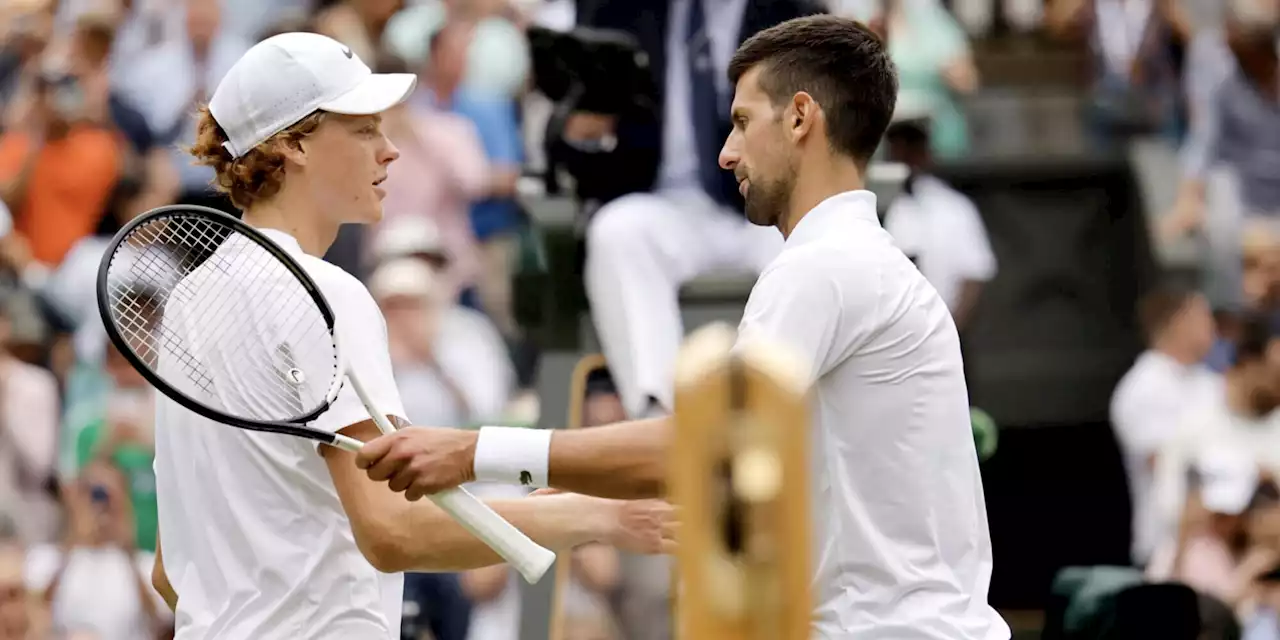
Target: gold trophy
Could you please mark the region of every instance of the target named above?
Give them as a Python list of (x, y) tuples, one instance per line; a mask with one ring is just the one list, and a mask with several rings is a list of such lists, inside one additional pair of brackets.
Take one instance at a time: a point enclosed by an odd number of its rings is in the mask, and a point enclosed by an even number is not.
[(669, 471), (669, 499), (679, 507), (681, 523), (675, 580), (677, 638), (681, 640), (809, 640), (811, 610), (809, 422), (806, 369), (783, 346), (753, 342), (734, 350), (735, 331), (719, 323), (694, 332), (681, 349), (675, 383), (675, 437)]

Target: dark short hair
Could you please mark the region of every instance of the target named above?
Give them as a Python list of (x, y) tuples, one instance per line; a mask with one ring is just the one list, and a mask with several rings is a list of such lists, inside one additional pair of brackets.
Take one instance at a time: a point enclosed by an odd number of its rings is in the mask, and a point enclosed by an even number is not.
[(1138, 319), (1142, 330), (1147, 340), (1152, 341), (1186, 308), (1189, 303), (1198, 294), (1195, 290), (1166, 286), (1154, 290), (1143, 297), (1138, 306)]
[(1251, 313), (1245, 317), (1241, 325), (1238, 339), (1235, 345), (1235, 356), (1234, 360), (1237, 365), (1264, 360), (1268, 350), (1273, 340), (1280, 339), (1280, 335), (1277, 331), (1276, 323), (1272, 319), (1261, 313)]
[(790, 20), (755, 34), (738, 49), (729, 66), (729, 80), (734, 84), (752, 68), (761, 67), (760, 86), (776, 106), (783, 104), (799, 91), (809, 92), (822, 108), (827, 120), (829, 143), (835, 151), (851, 156), (859, 162), (867, 162), (875, 152), (894, 112), (898, 88), (897, 74), (882, 40), (866, 26), (854, 20), (828, 15), (813, 15)]
[(607, 367), (600, 367), (589, 372), (586, 379), (586, 385), (585, 394), (588, 398), (598, 394), (617, 394), (618, 392), (610, 371)]

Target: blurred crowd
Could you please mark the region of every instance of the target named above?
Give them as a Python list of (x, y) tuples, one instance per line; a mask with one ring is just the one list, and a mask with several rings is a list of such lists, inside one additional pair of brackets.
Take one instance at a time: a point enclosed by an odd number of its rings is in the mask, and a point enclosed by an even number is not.
[[(436, 425), (538, 424), (537, 348), (513, 312), (512, 275), (537, 254), (537, 225), (525, 205), (555, 158), (563, 158), (583, 204), (584, 280), (594, 325), (612, 370), (589, 377), (581, 420), (586, 427), (670, 410), (670, 376), (681, 331), (678, 287), (708, 271), (758, 271), (779, 248), (776, 232), (748, 226), (716, 171), (708, 171), (729, 123), (723, 67), (742, 36), (793, 16), (821, 9), (858, 17), (885, 37), (900, 74), (899, 105), (880, 158), (907, 168), (901, 193), (883, 205), (886, 227), (947, 301), (962, 333), (997, 265), (979, 209), (932, 170), (984, 152), (970, 125), (985, 87), (974, 50), (994, 38), (1024, 38), (1081, 51), (1088, 64), (1073, 122), (1085, 153), (1109, 153), (1142, 139), (1182, 158), (1170, 211), (1157, 211), (1155, 235), (1170, 240), (1190, 235), (1206, 238), (1204, 287), (1151, 291), (1139, 309), (1149, 346), (1116, 389), (1111, 416), (1125, 459), (1133, 505), (1133, 567), (1064, 575), (1064, 582), (1185, 585), (1222, 638), (1280, 639), (1280, 369), (1280, 4), (1275, 0), (242, 0), (5, 0), (0, 5), (0, 640), (138, 640), (171, 634), (172, 616), (150, 586), (157, 523), (152, 451), (152, 390), (105, 337), (95, 304), (95, 272), (110, 235), (140, 212), (178, 202), (235, 211), (211, 186), (211, 168), (192, 165), (182, 148), (194, 139), (194, 113), (251, 43), (287, 31), (314, 30), (341, 40), (374, 69), (419, 74), (417, 94), (384, 117), (384, 130), (401, 152), (386, 181), (385, 220), (374, 228), (345, 228), (327, 258), (363, 279), (384, 311), (395, 370), (411, 422)], [(569, 585), (558, 597), (563, 640), (669, 639), (669, 562), (585, 546), (572, 553)], [(615, 109), (538, 93), (530, 30), (567, 31), (577, 26), (622, 30), (654, 61), (652, 100)], [(513, 640), (519, 636), (522, 600), (514, 572), (501, 565), (460, 575), (415, 574), (406, 581), (404, 638)], [(519, 487), (475, 486), (483, 497), (521, 495)]]

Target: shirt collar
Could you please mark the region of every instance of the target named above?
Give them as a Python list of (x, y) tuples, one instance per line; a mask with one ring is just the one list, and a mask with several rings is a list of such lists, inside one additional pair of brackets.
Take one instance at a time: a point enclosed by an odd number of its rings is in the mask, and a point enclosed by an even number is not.
[(788, 245), (799, 245), (821, 238), (829, 232), (832, 225), (844, 220), (863, 220), (872, 222), (879, 226), (875, 194), (867, 190), (855, 190), (840, 193), (829, 197), (821, 202), (812, 209), (799, 221), (786, 241)]
[(265, 228), (255, 229), (289, 253), (296, 255), (305, 253), (301, 248), (297, 240), (291, 235), (276, 229)]

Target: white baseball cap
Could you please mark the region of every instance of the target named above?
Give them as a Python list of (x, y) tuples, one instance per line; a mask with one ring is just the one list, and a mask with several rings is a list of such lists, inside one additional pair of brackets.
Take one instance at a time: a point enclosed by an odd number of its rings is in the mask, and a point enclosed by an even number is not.
[(299, 32), (276, 35), (253, 46), (233, 65), (219, 84), (208, 106), (213, 117), (230, 139), (223, 146), (237, 159), (259, 144), (318, 110), (345, 115), (370, 115), (382, 112), (403, 102), (415, 88), (416, 76), (412, 74), (376, 74), (346, 45), (323, 35)]
[(402, 258), (388, 262), (376, 269), (369, 279), (369, 290), (376, 299), (381, 300), (392, 297), (401, 296), (419, 299), (429, 299), (438, 288), (438, 279), (429, 267), (416, 259)]
[(403, 257), (425, 254), (448, 260), (448, 255), (439, 228), (434, 222), (420, 215), (403, 215), (393, 217), (385, 222), (377, 233), (373, 242), (372, 253), (375, 260), (380, 263)]

